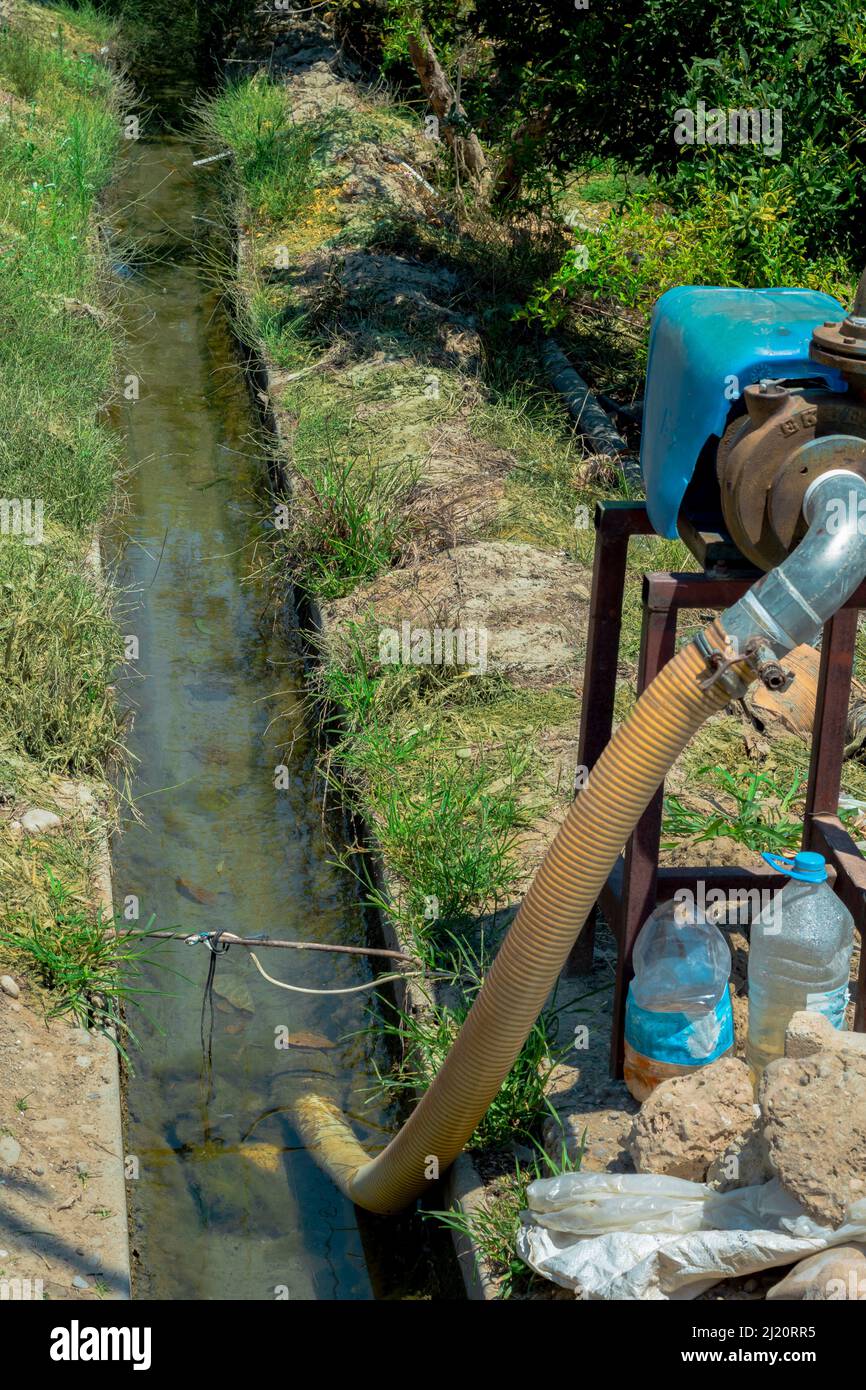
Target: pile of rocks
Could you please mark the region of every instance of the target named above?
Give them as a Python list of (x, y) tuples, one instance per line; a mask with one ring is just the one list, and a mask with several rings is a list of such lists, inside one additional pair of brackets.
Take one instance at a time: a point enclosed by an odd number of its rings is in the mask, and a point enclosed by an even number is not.
[[(787, 1031), (786, 1055), (765, 1069), (756, 1098), (748, 1066), (729, 1056), (693, 1074), (663, 1082), (645, 1102), (633, 1125), (629, 1147), (637, 1171), (663, 1174), (708, 1183), (720, 1190), (754, 1185), (775, 1178), (815, 1222), (835, 1229), (843, 1225), (849, 1205), (866, 1197), (866, 1035), (838, 1032), (820, 1015), (797, 1013)], [(802, 1262), (767, 1297), (793, 1299), (866, 1298), (866, 1245), (833, 1248)]]

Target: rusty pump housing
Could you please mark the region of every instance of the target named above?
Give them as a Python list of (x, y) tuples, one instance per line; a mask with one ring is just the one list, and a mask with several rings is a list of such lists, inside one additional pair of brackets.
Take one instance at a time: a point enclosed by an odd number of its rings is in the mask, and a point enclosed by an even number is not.
[(767, 571), (781, 563), (807, 531), (802, 502), (809, 487), (823, 474), (841, 468), (866, 478), (866, 316), (852, 315), (838, 322), (828, 321), (813, 330), (810, 348), (811, 361), (836, 369), (848, 386), (847, 392), (837, 392), (824, 387), (770, 379), (746, 386), (743, 395), (746, 410), (727, 427), (717, 448), (716, 469), (724, 524), (738, 550), (756, 566)]

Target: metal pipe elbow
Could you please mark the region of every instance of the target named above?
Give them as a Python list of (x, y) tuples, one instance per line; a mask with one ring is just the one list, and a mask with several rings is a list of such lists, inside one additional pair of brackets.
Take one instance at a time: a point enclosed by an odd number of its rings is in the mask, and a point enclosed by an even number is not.
[(838, 611), (866, 576), (866, 481), (857, 474), (841, 468), (821, 475), (810, 485), (804, 497), (803, 511), (810, 528), (785, 561), (758, 581), (745, 596), (723, 613), (720, 621), (736, 653), (744, 653), (747, 644), (759, 637), (777, 658), (785, 655), (801, 643), (815, 644), (825, 623)]

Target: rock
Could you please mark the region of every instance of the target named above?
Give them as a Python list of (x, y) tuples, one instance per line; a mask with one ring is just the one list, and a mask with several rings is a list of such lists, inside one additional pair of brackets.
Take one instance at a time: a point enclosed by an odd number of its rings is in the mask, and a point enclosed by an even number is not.
[(64, 806), (72, 809), (81, 807), (89, 809), (96, 805), (96, 798), (91, 788), (86, 784), (70, 779), (58, 779), (52, 789), (55, 800)]
[(62, 823), (60, 817), (53, 812), (37, 808), (30, 808), (20, 819), (20, 823), (24, 831), (30, 834), (44, 834), (53, 832), (60, 828)]
[(798, 1263), (786, 1277), (767, 1291), (766, 1300), (798, 1300), (805, 1301), (866, 1300), (866, 1245), (858, 1244), (834, 1247), (806, 1258)]
[(72, 1288), (73, 1287), (80, 1290), (88, 1290), (90, 1286), (85, 1278), (79, 1275), (75, 1275), (71, 1281)]
[(21, 1153), (21, 1146), (11, 1135), (5, 1135), (0, 1138), (0, 1166), (5, 1167), (13, 1167), (17, 1162)]
[(16, 981), (9, 975), (3, 975), (0, 979), (0, 990), (11, 998), (16, 999), (20, 996), (20, 988)]
[(219, 973), (213, 987), (213, 992), (217, 999), (225, 1002), (241, 1012), (251, 1014), (255, 1012), (255, 1007), (249, 986), (245, 980), (233, 973), (230, 967), (223, 972), (221, 979)]
[(798, 1200), (817, 1223), (837, 1227), (843, 1222), (849, 1204), (866, 1196), (866, 1055), (842, 1050), (818, 1053), (808, 1057), (777, 1059), (764, 1070), (760, 1091), (764, 1135), (770, 1166), (787, 1192)]
[(745, 1136), (727, 1147), (724, 1153), (712, 1162), (707, 1171), (706, 1181), (721, 1191), (763, 1184), (770, 1178), (771, 1172), (767, 1159), (766, 1148), (758, 1119), (758, 1108), (755, 1107), (756, 1127)]
[(710, 1166), (733, 1148), (740, 1150), (758, 1131), (758, 1118), (749, 1068), (736, 1058), (724, 1057), (690, 1075), (663, 1081), (645, 1102), (635, 1121), (630, 1137), (629, 1148), (637, 1171), (663, 1174), (703, 1182)]
[(800, 1010), (793, 1015), (786, 1031), (785, 1054), (786, 1058), (801, 1058), (822, 1052), (845, 1051), (866, 1055), (866, 1034), (836, 1029), (824, 1015)]

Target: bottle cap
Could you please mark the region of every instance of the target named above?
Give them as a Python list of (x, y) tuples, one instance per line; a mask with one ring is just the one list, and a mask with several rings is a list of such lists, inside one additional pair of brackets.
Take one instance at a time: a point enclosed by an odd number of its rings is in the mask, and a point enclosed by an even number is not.
[(825, 882), (828, 876), (824, 857), (816, 852), (801, 851), (791, 858), (766, 852), (762, 853), (762, 858), (775, 869), (801, 881), (816, 883)]

